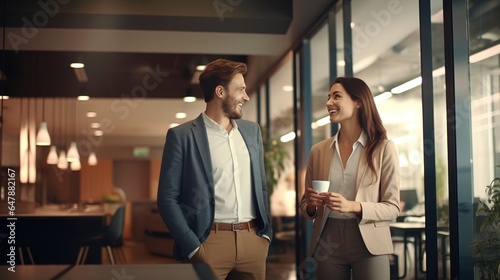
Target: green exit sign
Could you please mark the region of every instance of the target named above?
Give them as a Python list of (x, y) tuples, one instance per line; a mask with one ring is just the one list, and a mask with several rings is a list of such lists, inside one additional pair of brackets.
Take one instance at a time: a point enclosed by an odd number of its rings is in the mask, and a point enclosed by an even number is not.
[(148, 147), (135, 147), (133, 151), (133, 156), (137, 158), (148, 158), (150, 154), (150, 151)]

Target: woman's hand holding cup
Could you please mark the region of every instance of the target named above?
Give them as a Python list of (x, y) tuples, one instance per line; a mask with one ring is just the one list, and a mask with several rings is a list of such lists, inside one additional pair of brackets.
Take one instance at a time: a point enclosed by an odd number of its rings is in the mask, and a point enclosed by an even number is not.
[(313, 206), (316, 207), (324, 205), (324, 201), (325, 197), (321, 193), (328, 192), (330, 181), (313, 180), (312, 184), (313, 186), (306, 189), (306, 201), (309, 206)]

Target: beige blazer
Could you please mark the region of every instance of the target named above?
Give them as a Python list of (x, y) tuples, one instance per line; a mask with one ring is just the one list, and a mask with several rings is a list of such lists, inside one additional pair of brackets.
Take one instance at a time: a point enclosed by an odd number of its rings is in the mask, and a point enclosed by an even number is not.
[[(400, 212), (399, 204), (400, 200), (400, 181), (398, 157), (393, 141), (384, 140), (374, 153), (374, 166), (377, 174), (374, 174), (368, 166), (366, 156), (366, 148), (362, 146), (356, 181), (357, 194), (355, 200), (361, 202), (362, 208), (362, 214), (358, 216), (358, 223), (363, 240), (369, 252), (374, 255), (389, 254), (393, 253), (393, 247), (390, 230), (389, 223), (397, 218)], [(314, 145), (311, 149), (305, 179), (305, 187), (312, 187), (312, 180), (329, 180), (329, 172), (335, 149), (334, 145), (330, 148), (333, 138), (329, 138)], [(312, 256), (315, 250), (327, 219), (331, 210), (324, 206), (318, 208), (315, 216), (309, 216), (306, 211), (307, 206), (304, 195), (301, 200), (300, 210), (307, 220), (314, 219), (313, 231), (309, 255)]]

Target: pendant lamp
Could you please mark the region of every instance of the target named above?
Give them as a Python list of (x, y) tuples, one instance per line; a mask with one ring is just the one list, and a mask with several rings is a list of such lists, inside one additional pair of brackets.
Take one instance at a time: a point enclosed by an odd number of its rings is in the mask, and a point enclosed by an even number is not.
[(97, 165), (98, 161), (96, 155), (94, 151), (92, 151), (89, 156), (88, 159), (88, 164), (89, 166), (93, 166)]
[(49, 135), (47, 124), (45, 121), (45, 98), (42, 98), (42, 122), (41, 122), (39, 130), (36, 137), (36, 145), (41, 146), (50, 146), (51, 142), (50, 133)]
[(71, 162), (70, 165), (70, 169), (73, 171), (77, 171), (81, 170), (81, 163), (79, 159), (76, 160)]
[[(76, 129), (77, 125), (76, 116), (75, 114), (74, 121), (74, 127), (73, 125), (74, 131), (73, 140), (70, 144), (70, 146), (67, 153), (67, 160), (68, 162), (72, 162), (80, 159), (80, 156), (77, 148), (76, 141)], [(75, 98), (74, 103), (73, 113), (76, 114), (77, 110), (76, 105), (76, 100)], [(70, 134), (70, 129), (68, 129), (68, 134)], [(68, 120), (70, 119), (68, 115)]]
[(66, 156), (66, 154), (64, 150), (61, 150), (59, 156), (57, 167), (62, 170), (66, 170), (68, 167), (68, 162)]
[(58, 160), (57, 149), (55, 145), (52, 145), (50, 148), (50, 150), (47, 159), (47, 164), (51, 164), (51, 165), (59, 163), (58, 162)]
[(72, 141), (68, 150), (67, 155), (67, 161), (70, 162), (76, 161), (80, 159), (80, 156), (78, 151), (77, 146), (75, 141)]

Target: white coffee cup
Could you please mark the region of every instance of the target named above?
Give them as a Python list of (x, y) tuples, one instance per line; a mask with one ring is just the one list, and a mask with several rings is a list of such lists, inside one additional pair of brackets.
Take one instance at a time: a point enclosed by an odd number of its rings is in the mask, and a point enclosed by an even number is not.
[(329, 191), (330, 181), (317, 180), (313, 180), (312, 183), (314, 191), (315, 190), (319, 192), (320, 193)]

